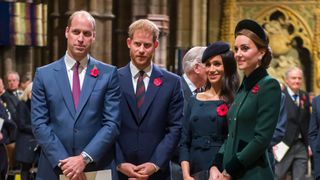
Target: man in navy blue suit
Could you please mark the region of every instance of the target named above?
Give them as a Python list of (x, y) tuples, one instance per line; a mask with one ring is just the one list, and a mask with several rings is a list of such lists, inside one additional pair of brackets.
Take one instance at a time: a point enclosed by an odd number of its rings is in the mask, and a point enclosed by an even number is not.
[(319, 180), (320, 178), (320, 97), (318, 94), (312, 101), (312, 111), (308, 134), (309, 142), (312, 151), (314, 166), (314, 178), (315, 180)]
[(124, 67), (119, 70), (119, 79), (123, 94), (121, 104), (122, 123), (119, 138), (117, 142), (116, 153), (116, 162), (120, 180), (129, 178), (136, 179), (163, 180), (169, 179), (169, 161), (177, 145), (180, 138), (181, 128), (181, 119), (183, 115), (183, 95), (181, 87), (180, 77), (163, 69), (152, 63), (155, 50), (158, 46), (159, 28), (152, 22), (146, 19), (142, 19), (134, 22), (130, 25), (128, 33), (127, 45), (130, 50), (131, 61)]
[(120, 122), (119, 109), (121, 96), (117, 70), (114, 66), (105, 64), (95, 59), (89, 55), (90, 48), (96, 37), (94, 18), (87, 11), (77, 11), (70, 16), (65, 33), (67, 40), (67, 50), (65, 55), (61, 59), (50, 64), (37, 69), (33, 84), (31, 117), (33, 132), (42, 150), (39, 160), (38, 167), (37, 180), (57, 180), (62, 172), (70, 180), (84, 178), (84, 172), (106, 169), (113, 159), (115, 141), (119, 133)]

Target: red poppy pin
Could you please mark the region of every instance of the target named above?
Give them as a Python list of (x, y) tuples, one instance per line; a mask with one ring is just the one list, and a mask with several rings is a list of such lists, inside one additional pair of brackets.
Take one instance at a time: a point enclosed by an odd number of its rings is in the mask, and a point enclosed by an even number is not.
[(301, 106), (300, 107), (304, 108), (304, 105), (306, 100), (306, 96), (304, 94), (301, 98), (300, 103)]
[(257, 84), (252, 88), (251, 92), (254, 94), (258, 93), (258, 92), (260, 88), (261, 87)]
[(222, 104), (219, 106), (218, 106), (216, 110), (218, 115), (222, 117), (225, 117), (226, 116), (228, 112), (228, 108), (226, 104), (224, 104), (226, 103)]
[(153, 82), (153, 83), (155, 86), (159, 86), (163, 83), (162, 82), (161, 78), (157, 77), (159, 78), (155, 78)]
[(95, 64), (94, 67), (91, 69), (90, 74), (91, 76), (96, 77), (99, 75), (99, 71), (97, 67), (96, 66)]

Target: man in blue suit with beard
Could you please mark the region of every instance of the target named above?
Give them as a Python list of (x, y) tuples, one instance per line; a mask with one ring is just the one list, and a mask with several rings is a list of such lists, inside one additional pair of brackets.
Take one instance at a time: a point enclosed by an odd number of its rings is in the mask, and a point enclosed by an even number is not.
[(119, 70), (119, 79), (123, 94), (121, 104), (122, 123), (119, 138), (117, 142), (116, 153), (116, 162), (120, 180), (135, 179), (164, 180), (169, 179), (169, 161), (178, 144), (180, 138), (181, 128), (181, 119), (183, 115), (183, 91), (182, 93), (180, 78), (176, 75), (165, 70), (152, 63), (155, 50), (158, 46), (159, 28), (152, 22), (146, 19), (142, 19), (134, 22), (130, 25), (128, 34), (127, 45), (130, 50), (130, 54), (131, 60), (129, 64)]
[(119, 112), (121, 95), (116, 68), (98, 61), (89, 55), (90, 48), (95, 39), (96, 34), (95, 29), (95, 20), (87, 11), (77, 11), (70, 16), (65, 32), (67, 40), (67, 50), (65, 56), (59, 60), (37, 69), (34, 80), (32, 96), (32, 105), (31, 118), (34, 134), (42, 150), (39, 161), (38, 167), (37, 180), (58, 180), (59, 174), (63, 174), (68, 178), (78, 180), (84, 178), (84, 172), (106, 169), (113, 159), (115, 140), (119, 134), (120, 121)]

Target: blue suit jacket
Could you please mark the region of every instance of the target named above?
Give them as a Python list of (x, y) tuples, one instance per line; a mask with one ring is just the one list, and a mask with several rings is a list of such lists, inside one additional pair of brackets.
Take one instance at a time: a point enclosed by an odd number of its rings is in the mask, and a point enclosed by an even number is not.
[[(116, 150), (116, 163), (130, 162), (137, 165), (147, 162), (151, 162), (160, 167), (159, 171), (149, 178), (150, 180), (157, 179), (165, 180), (168, 173), (167, 168), (171, 157), (179, 141), (181, 134), (181, 124), (183, 113), (183, 93), (181, 87), (180, 77), (162, 69), (155, 65), (154, 65), (146, 93), (144, 103), (140, 110), (140, 115), (138, 112), (129, 64), (119, 70), (119, 79), (123, 94), (121, 104), (122, 124)], [(155, 83), (155, 79), (160, 80), (160, 84)]]
[(271, 147), (277, 144), (281, 141), (285, 134), (285, 127), (287, 119), (287, 113), (285, 108), (286, 100), (286, 95), (282, 92), (281, 94), (280, 109), (278, 121), (274, 132), (273, 135), (270, 145)]
[[(36, 138), (42, 149), (39, 161), (37, 179), (43, 180), (58, 179), (58, 170), (57, 166), (59, 161), (68, 157), (78, 155), (83, 151), (87, 153), (93, 158), (94, 162), (88, 165), (85, 170), (86, 171), (105, 169), (112, 160), (114, 152), (114, 142), (119, 133), (120, 124), (119, 109), (121, 95), (116, 68), (98, 61), (91, 57), (88, 62), (77, 111), (75, 110), (72, 95), (71, 89), (67, 74), (64, 58), (45, 66), (38, 68), (35, 75), (32, 94), (32, 111), (31, 118), (33, 131)], [(95, 77), (89, 74), (95, 66), (99, 71), (99, 75)]]
[(311, 118), (309, 126), (308, 139), (309, 137), (309, 143), (312, 150), (313, 155), (314, 167), (314, 173), (315, 179), (319, 178), (320, 176), (320, 96), (318, 96), (314, 98), (312, 102), (312, 111)]

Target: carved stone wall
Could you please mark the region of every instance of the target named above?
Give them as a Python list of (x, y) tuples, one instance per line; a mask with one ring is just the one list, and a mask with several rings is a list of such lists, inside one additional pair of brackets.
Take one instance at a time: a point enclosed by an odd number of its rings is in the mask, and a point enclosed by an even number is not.
[(272, 49), (274, 57), (270, 67), (268, 70), (270, 74), (276, 78), (282, 83), (284, 83), (283, 74), (289, 67), (298, 66), (302, 68), (304, 72), (305, 82), (303, 88), (309, 91), (320, 92), (320, 78), (319, 51), (319, 38), (320, 33), (319, 4), (320, 0), (307, 0), (303, 1), (299, 0), (281, 1), (242, 0), (228, 0), (225, 4), (224, 13), (230, 15), (230, 17), (224, 17), (225, 19), (222, 25), (222, 38), (231, 42), (234, 40), (234, 36), (233, 32), (234, 26), (238, 21), (245, 18), (254, 19), (264, 27), (270, 39), (270, 46)]

